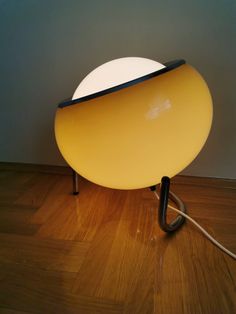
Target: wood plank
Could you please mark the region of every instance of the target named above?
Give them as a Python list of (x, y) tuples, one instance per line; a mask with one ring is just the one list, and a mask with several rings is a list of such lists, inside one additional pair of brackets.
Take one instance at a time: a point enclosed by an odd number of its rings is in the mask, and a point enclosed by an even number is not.
[(62, 271), (75, 272), (79, 270), (90, 244), (72, 241), (45, 239), (34, 237), (4, 234), (0, 234), (0, 241), (1, 245), (0, 256), (0, 263), (6, 263), (18, 265), (24, 265), (30, 267), (34, 267), (39, 269), (48, 270)]
[(182, 184), (186, 185), (187, 184), (193, 186), (202, 186), (218, 188), (222, 189), (223, 188), (236, 189), (236, 180), (234, 179), (221, 178), (211, 177), (204, 177), (200, 176), (198, 177), (194, 176), (178, 175), (173, 178), (172, 179), (172, 184), (176, 184), (180, 185)]
[(127, 193), (126, 191), (107, 189), (109, 188), (100, 187), (85, 180), (81, 186), (79, 198), (77, 198), (79, 206), (80, 211), (81, 223), (81, 228), (77, 234), (75, 239), (82, 241), (92, 241), (94, 238), (97, 232), (100, 232), (100, 228), (103, 228), (104, 225), (112, 220), (116, 225), (119, 220), (126, 202)]
[(122, 208), (125, 202), (125, 197), (126, 193), (122, 191), (116, 191), (116, 201), (114, 202), (113, 196), (108, 204), (108, 208), (107, 215), (103, 215), (103, 219), (98, 228), (95, 225), (96, 233), (86, 256), (75, 281), (73, 286), (73, 290), (75, 293), (95, 297), (100, 286), (103, 275), (105, 271), (111, 247), (114, 240), (122, 211)]
[(33, 312), (25, 312), (11, 309), (3, 308), (0, 307), (0, 313), (3, 314), (30, 314)]
[(5, 233), (10, 233), (26, 235), (35, 235), (40, 226), (39, 224), (32, 224), (30, 223), (30, 219), (33, 215), (37, 209), (33, 207), (29, 206), (26, 206), (11, 204), (11, 201), (10, 204), (0, 205), (0, 232)]
[[(157, 267), (161, 273), (162, 279), (156, 289), (155, 306), (159, 313), (233, 313), (235, 306), (234, 298), (235, 294), (234, 287), (235, 283), (227, 271), (227, 267), (222, 253), (196, 230), (190, 228), (187, 225), (182, 228), (181, 232), (168, 239), (168, 245), (163, 256), (158, 255), (157, 263)], [(162, 268), (159, 268), (161, 262)]]
[(2, 263), (0, 270), (0, 301), (1, 307), (15, 309), (21, 311), (36, 313), (65, 313), (76, 314), (80, 313), (87, 314), (99, 313), (110, 314), (122, 313), (122, 304), (113, 302), (108, 300), (104, 300), (77, 295), (70, 292), (70, 288), (76, 274), (71, 272), (62, 272), (43, 270), (37, 267), (29, 267), (24, 265), (18, 264), (17, 267), (15, 265)]
[(8, 171), (12, 172), (14, 171), (27, 173), (30, 172), (44, 173), (51, 174), (68, 175), (72, 176), (72, 171), (70, 167), (68, 166), (62, 166), (48, 165), (40, 164), (42, 165), (25, 163), (7, 162), (0, 162), (0, 172), (3, 172)]
[(43, 225), (40, 228), (37, 233), (37, 236), (44, 237), (49, 237), (55, 239), (60, 239), (73, 240), (80, 229), (81, 223), (79, 205), (79, 198), (71, 194), (71, 178), (67, 176), (63, 176), (54, 186), (51, 190), (49, 194), (45, 199), (43, 204), (38, 211), (31, 220), (31, 223), (39, 223)]
[[(115, 237), (112, 245), (104, 274), (100, 284), (97, 296), (101, 297), (110, 298), (117, 301), (124, 301), (131, 291), (135, 281), (137, 283), (140, 273), (144, 279), (141, 269), (144, 262), (147, 266), (149, 263), (149, 271), (145, 274), (153, 273), (153, 257), (155, 249), (152, 244), (153, 234), (153, 214), (150, 208), (143, 206), (142, 199), (142, 193), (139, 191), (128, 191), (126, 201), (122, 209), (122, 213)], [(146, 286), (148, 289), (154, 284), (149, 276)], [(149, 308), (151, 307), (147, 304), (149, 300), (145, 299), (146, 306)]]
[(186, 184), (180, 185), (173, 185), (170, 189), (174, 192), (183, 200), (187, 206), (188, 210), (192, 217), (199, 218), (203, 218), (212, 219), (216, 222), (218, 218), (221, 220), (235, 221), (236, 217), (236, 211), (233, 209), (236, 208), (236, 189), (207, 187), (197, 185), (193, 186)]
[(0, 172), (0, 204), (12, 204), (22, 193), (28, 189), (30, 182), (32, 179), (34, 175), (33, 173), (21, 173), (17, 172), (3, 171), (4, 172)]
[(76, 197), (71, 197), (72, 195), (72, 191), (71, 178), (67, 176), (62, 176), (60, 177), (56, 180), (55, 176), (53, 176), (55, 180), (53, 185), (52, 185), (50, 189), (46, 190), (46, 193), (43, 202), (39, 208), (39, 209), (32, 218), (32, 223), (37, 223), (42, 224), (48, 221), (49, 218), (54, 215), (60, 213), (61, 206), (68, 200), (69, 204), (74, 202), (75, 198)]
[(15, 202), (15, 204), (26, 205), (34, 206), (36, 207), (40, 207), (43, 203), (46, 197), (50, 190), (53, 186), (60, 178), (60, 177), (56, 175), (42, 174), (39, 173), (33, 177), (30, 183), (30, 187), (24, 192), (21, 195)]

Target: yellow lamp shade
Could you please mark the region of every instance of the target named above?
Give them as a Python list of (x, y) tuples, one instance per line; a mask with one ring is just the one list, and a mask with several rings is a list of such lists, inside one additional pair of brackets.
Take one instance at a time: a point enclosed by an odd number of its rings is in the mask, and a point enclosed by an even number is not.
[(57, 109), (55, 121), (55, 133), (58, 146), (64, 158), (71, 167), (82, 176), (93, 182), (103, 186), (118, 189), (134, 189), (148, 187), (158, 184), (163, 176), (173, 177), (191, 163), (203, 146), (208, 136), (212, 120), (212, 101), (207, 85), (199, 73), (190, 65), (180, 62), (176, 66), (163, 68), (130, 83), (112, 87), (104, 91), (84, 96), (66, 106)]

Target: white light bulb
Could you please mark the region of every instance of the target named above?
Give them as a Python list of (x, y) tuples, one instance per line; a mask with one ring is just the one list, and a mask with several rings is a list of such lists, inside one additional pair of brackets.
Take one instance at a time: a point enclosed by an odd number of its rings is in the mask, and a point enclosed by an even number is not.
[(108, 89), (109, 88), (122, 84), (162, 69), (166, 67), (163, 64), (146, 58), (136, 57), (125, 57), (110, 61), (98, 67), (88, 74), (82, 81), (77, 88), (72, 98), (75, 99)]

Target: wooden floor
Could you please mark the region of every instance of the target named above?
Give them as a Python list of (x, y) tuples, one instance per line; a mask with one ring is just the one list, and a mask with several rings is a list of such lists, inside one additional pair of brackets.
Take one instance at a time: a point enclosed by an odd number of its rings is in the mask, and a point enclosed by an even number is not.
[[(170, 236), (163, 233), (157, 225), (157, 203), (152, 193), (148, 189), (129, 191), (112, 190), (97, 186), (80, 178), (80, 194), (76, 197), (71, 194), (71, 176), (55, 171), (31, 167), (5, 167), (1, 164), (0, 179), (0, 313), (8, 314), (33, 313), (82, 314), (105, 313), (125, 313), (129, 314), (144, 313), (191, 313), (229, 314), (236, 313), (236, 262), (211, 244), (192, 224), (187, 222), (178, 232)], [(185, 201), (190, 215), (194, 218), (229, 249), (236, 252), (236, 182), (231, 180), (207, 179), (188, 177), (176, 177), (172, 182), (172, 189)]]

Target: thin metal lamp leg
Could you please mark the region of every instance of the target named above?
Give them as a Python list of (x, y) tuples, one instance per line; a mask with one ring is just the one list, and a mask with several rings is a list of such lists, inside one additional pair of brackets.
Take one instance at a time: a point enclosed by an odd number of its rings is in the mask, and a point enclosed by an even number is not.
[[(168, 206), (168, 199), (170, 198), (178, 207), (178, 209), (185, 213), (186, 211), (185, 205), (183, 203), (175, 194), (170, 191), (169, 190), (170, 185), (170, 181), (169, 177), (164, 176), (161, 181), (160, 192), (160, 196), (158, 214), (158, 218), (159, 224), (162, 230), (169, 233), (175, 231), (181, 227), (185, 220), (186, 219), (182, 215), (178, 215), (172, 222), (168, 224), (166, 218)], [(156, 185), (149, 188), (153, 191), (156, 189)]]
[(77, 195), (79, 194), (78, 183), (78, 175), (73, 169), (73, 195)]

